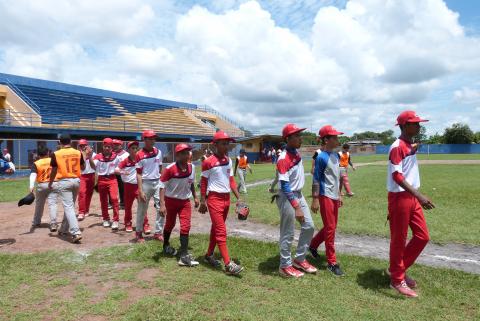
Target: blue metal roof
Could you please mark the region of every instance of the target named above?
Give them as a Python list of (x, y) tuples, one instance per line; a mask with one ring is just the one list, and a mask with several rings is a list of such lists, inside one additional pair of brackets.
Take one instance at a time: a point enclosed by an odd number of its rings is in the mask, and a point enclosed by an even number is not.
[(194, 104), (174, 101), (142, 96), (138, 95), (128, 94), (100, 89), (63, 83), (26, 77), (8, 74), (0, 73), (0, 81), (7, 81), (16, 85), (24, 85), (50, 89), (55, 90), (67, 91), (75, 93), (120, 99), (149, 103), (159, 104), (172, 107), (183, 108), (196, 109), (198, 105)]

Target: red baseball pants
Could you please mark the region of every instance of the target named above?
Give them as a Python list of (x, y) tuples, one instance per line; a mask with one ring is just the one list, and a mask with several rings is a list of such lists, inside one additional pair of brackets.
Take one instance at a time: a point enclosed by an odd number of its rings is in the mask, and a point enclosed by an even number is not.
[(108, 211), (109, 199), (112, 205), (113, 211), (113, 221), (119, 221), (119, 211), (118, 190), (118, 186), (117, 181), (115, 175), (108, 176), (98, 176), (98, 191), (99, 193), (103, 220), (110, 220)]
[[(404, 280), (406, 271), (415, 261), (427, 244), (430, 238), (422, 208), (417, 199), (411, 194), (407, 192), (401, 192), (397, 193), (388, 193), (388, 208), (391, 238), (390, 245), (390, 265), (389, 270), (391, 274), (391, 279), (392, 283), (396, 284)], [(408, 229), (409, 225), (412, 231), (412, 239), (406, 244)]]
[(190, 230), (191, 224), (191, 218), (192, 210), (191, 203), (189, 199), (184, 200), (180, 199), (165, 197), (165, 204), (167, 212), (166, 218), (166, 222), (164, 228), (164, 232), (171, 233), (176, 224), (176, 219), (178, 214), (180, 222), (180, 235), (188, 235)]
[(229, 212), (230, 202), (230, 193), (223, 193), (209, 192), (207, 200), (207, 204), (212, 224), (210, 236), (210, 241), (207, 253), (210, 257), (214, 252), (215, 246), (218, 245), (219, 250), (226, 265), (230, 263), (230, 259), (226, 242), (227, 240), (227, 234), (225, 221)]
[(334, 245), (335, 238), (335, 234), (338, 221), (339, 200), (334, 200), (325, 196), (319, 196), (320, 210), (323, 223), (323, 228), (313, 237), (311, 242), (310, 247), (317, 249), (321, 243), (325, 242), (325, 250), (328, 264), (336, 264), (335, 243)]
[(90, 174), (82, 174), (80, 178), (80, 184), (78, 198), (79, 214), (88, 214), (90, 209), (90, 205), (94, 190), (95, 180), (95, 172)]

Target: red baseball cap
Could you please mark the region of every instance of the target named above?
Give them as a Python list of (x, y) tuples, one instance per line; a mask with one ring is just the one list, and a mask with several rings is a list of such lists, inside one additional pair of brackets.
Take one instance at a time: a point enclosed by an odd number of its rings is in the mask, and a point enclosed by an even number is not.
[(192, 148), (190, 145), (183, 143), (179, 143), (181, 144), (176, 145), (175, 149), (175, 153), (177, 153), (187, 150), (189, 151), (193, 149)]
[(132, 141), (128, 143), (127, 146), (129, 148), (134, 145), (135, 145), (139, 146), (139, 142), (135, 141)]
[(294, 124), (288, 123), (290, 124), (285, 125), (282, 131), (282, 135), (284, 139), (285, 138), (293, 134), (301, 132), (307, 129), (305, 128), (300, 128)]
[(403, 111), (397, 118), (397, 122), (396, 126), (400, 125), (404, 125), (407, 123), (412, 123), (427, 122), (430, 120), (423, 119), (418, 116), (415, 111)]
[(123, 143), (123, 141), (118, 139), (113, 139), (113, 144), (118, 145), (122, 145)]
[(88, 141), (85, 139), (80, 139), (78, 143), (79, 146), (88, 145)]
[(146, 130), (144, 131), (143, 131), (142, 135), (142, 139), (147, 138), (153, 138), (157, 136), (155, 132), (152, 130)]
[(113, 144), (113, 140), (110, 138), (107, 138), (103, 139), (103, 144), (106, 145), (111, 145)]
[(319, 131), (319, 136), (322, 138), (326, 136), (336, 136), (344, 134), (345, 133), (337, 131), (334, 127), (330, 125), (325, 125), (327, 126), (323, 126)]
[(226, 133), (222, 131), (218, 131), (214, 134), (213, 141), (214, 142), (216, 142), (222, 140), (227, 140), (231, 142), (235, 142), (236, 141), (232, 138)]

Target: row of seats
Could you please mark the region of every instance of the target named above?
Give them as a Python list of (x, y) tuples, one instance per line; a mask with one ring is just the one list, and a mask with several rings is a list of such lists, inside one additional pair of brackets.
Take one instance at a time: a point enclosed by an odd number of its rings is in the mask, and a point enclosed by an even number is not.
[[(123, 113), (111, 104), (108, 97), (104, 97), (50, 89), (17, 84), (17, 88), (40, 108), (40, 113), (44, 122), (52, 124), (59, 123), (66, 120), (71, 121), (78, 121), (82, 118), (95, 118), (99, 116), (108, 117), (114, 115), (122, 115)], [(172, 107), (159, 104), (137, 101), (121, 99), (115, 99), (126, 112), (134, 113), (158, 110)]]

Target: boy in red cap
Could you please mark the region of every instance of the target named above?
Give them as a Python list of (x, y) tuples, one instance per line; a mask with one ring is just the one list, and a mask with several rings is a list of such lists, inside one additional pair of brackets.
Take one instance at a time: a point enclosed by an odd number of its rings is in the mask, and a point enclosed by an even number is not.
[(155, 207), (157, 211), (155, 226), (154, 240), (163, 241), (163, 235), (164, 215), (159, 211), (160, 205), (159, 193), (160, 187), (160, 181), (162, 166), (162, 152), (155, 147), (156, 133), (152, 130), (145, 130), (142, 135), (144, 146), (136, 155), (136, 164), (138, 188), (138, 204), (136, 222), (136, 236), (137, 242), (144, 242), (143, 235), (143, 231), (148, 234), (147, 230), (148, 226), (143, 226), (144, 218), (146, 215), (149, 202), (152, 197), (154, 198)]
[(326, 125), (320, 129), (319, 134), (321, 140), (324, 145), (324, 150), (316, 157), (312, 189), (312, 211), (316, 214), (320, 208), (321, 215), (324, 227), (317, 233), (311, 241), (309, 249), (313, 257), (319, 257), (317, 250), (320, 244), (325, 242), (325, 246), (327, 259), (327, 269), (335, 275), (340, 277), (344, 274), (339, 265), (336, 259), (335, 250), (335, 235), (338, 219), (338, 210), (342, 203), (340, 192), (340, 179), (339, 156), (334, 150), (340, 145), (338, 135), (344, 134), (338, 131), (330, 125)]
[[(115, 231), (119, 229), (119, 214), (118, 191), (118, 186), (115, 174), (115, 170), (119, 162), (117, 155), (113, 151), (113, 142), (111, 138), (105, 138), (103, 141), (103, 146), (102, 153), (96, 155), (93, 160), (92, 168), (95, 168), (98, 179), (97, 183), (102, 213), (103, 223), (103, 227), (107, 228), (111, 226), (112, 230)], [(113, 209), (113, 222), (111, 223), (108, 211), (109, 199)]]
[[(299, 128), (293, 124), (287, 124), (282, 131), (282, 135), (287, 144), (285, 150), (281, 153), (277, 163), (277, 168), (280, 184), (277, 203), (280, 213), (280, 261), (279, 272), (281, 276), (297, 278), (301, 277), (306, 273), (316, 273), (317, 269), (306, 260), (307, 249), (314, 232), (314, 224), (306, 201), (302, 194), (302, 189), (305, 182), (304, 168), (301, 156), (298, 150), (301, 146), (302, 140), (301, 133), (307, 128)], [(292, 263), (291, 250), (291, 246), (294, 239), (295, 224), (295, 220), (299, 221), (301, 228), (295, 258)]]
[(86, 217), (89, 215), (90, 206), (93, 193), (95, 185), (95, 168), (90, 167), (90, 159), (93, 159), (96, 155), (96, 154), (89, 145), (87, 139), (80, 139), (78, 144), (79, 150), (85, 154), (87, 158), (85, 161), (85, 169), (81, 172), (79, 193), (78, 196), (78, 202), (79, 208), (78, 221), (82, 221)]
[[(420, 131), (420, 122), (429, 121), (420, 118), (414, 111), (404, 111), (397, 117), (397, 125), (400, 126), (401, 135), (391, 146), (389, 152), (388, 174), (387, 178), (388, 196), (388, 207), (391, 238), (390, 245), (390, 266), (387, 272), (390, 276), (391, 280), (390, 286), (401, 294), (410, 297), (418, 297), (417, 293), (413, 290), (417, 285), (416, 281), (408, 277), (406, 272), (420, 254), (430, 239), (424, 215), (422, 209), (429, 210), (436, 206), (425, 196), (419, 192), (420, 184), (419, 170), (416, 155), (418, 145), (413, 144), (413, 139)], [(412, 231), (412, 239), (406, 244), (409, 225)]]
[(222, 131), (219, 131), (214, 134), (213, 144), (216, 149), (215, 153), (204, 161), (202, 165), (201, 190), (201, 196), (199, 212), (203, 214), (207, 212), (207, 205), (212, 223), (209, 246), (205, 256), (205, 260), (214, 267), (220, 266), (220, 262), (214, 258), (214, 249), (217, 244), (225, 265), (225, 272), (230, 275), (237, 275), (243, 270), (242, 266), (238, 265), (230, 259), (227, 246), (227, 234), (225, 222), (229, 211), (230, 203), (230, 192), (233, 192), (238, 201), (240, 198), (233, 175), (232, 161), (228, 156), (228, 148), (230, 143), (235, 141)]
[(183, 143), (175, 146), (175, 155), (176, 162), (171, 164), (165, 168), (161, 176), (160, 199), (160, 212), (167, 216), (163, 234), (164, 238), (163, 250), (166, 255), (177, 255), (177, 250), (171, 246), (169, 242), (172, 230), (175, 226), (177, 215), (180, 221), (180, 258), (178, 262), (179, 266), (185, 266), (192, 267), (199, 264), (192, 255), (188, 253), (189, 234), (191, 225), (191, 220), (192, 208), (190, 199), (193, 195), (195, 207), (199, 207), (199, 201), (196, 195), (194, 183), (195, 183), (195, 166), (189, 162), (190, 155), (192, 147)]
[[(129, 157), (129, 153), (124, 150), (123, 147), (123, 141), (118, 139), (113, 139), (113, 150), (117, 155), (118, 159), (119, 157), (119, 162), (121, 162), (127, 158)], [(116, 177), (119, 190), (119, 198), (120, 202), (119, 205), (120, 209), (124, 209), (124, 185), (120, 175), (116, 175)]]
[[(120, 162), (116, 170), (116, 174), (120, 175), (124, 185), (125, 215), (124, 219), (125, 227), (126, 232), (133, 232), (132, 221), (132, 208), (134, 200), (138, 197), (138, 188), (136, 172), (136, 164), (135, 160), (139, 145), (138, 141), (133, 141), (128, 143), (128, 157), (121, 161)], [(144, 226), (148, 224), (148, 218), (145, 214), (144, 222)]]

